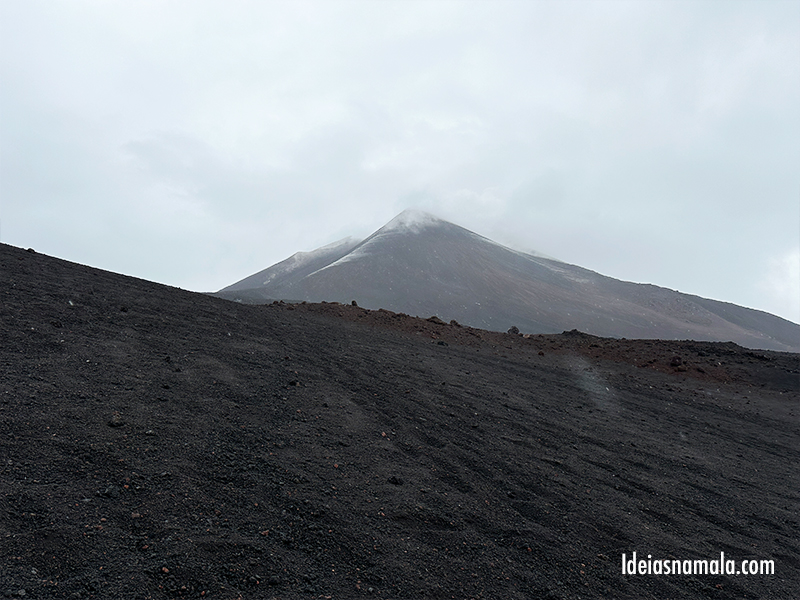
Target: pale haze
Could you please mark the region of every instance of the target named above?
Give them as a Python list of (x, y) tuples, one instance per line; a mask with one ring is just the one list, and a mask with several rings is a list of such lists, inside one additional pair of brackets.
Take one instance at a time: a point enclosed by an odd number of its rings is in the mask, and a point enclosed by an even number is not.
[(47, 2), (0, 0), (0, 240), (73, 261), (197, 291), (215, 291), (302, 250), (307, 251), (347, 236), (365, 237), (408, 207), (424, 210), (519, 250), (534, 251), (620, 279), (649, 283), (763, 310), (800, 323), (800, 2), (338, 2), (334, 0), (303, 2)]

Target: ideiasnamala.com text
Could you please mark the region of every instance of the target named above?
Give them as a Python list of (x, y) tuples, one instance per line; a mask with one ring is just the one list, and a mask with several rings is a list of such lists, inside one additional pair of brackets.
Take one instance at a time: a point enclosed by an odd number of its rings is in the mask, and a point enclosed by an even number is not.
[(775, 568), (773, 560), (757, 560), (753, 559), (738, 561), (731, 559), (725, 559), (724, 551), (720, 553), (719, 559), (708, 560), (704, 559), (684, 560), (670, 559), (653, 559), (649, 553), (646, 559), (637, 559), (637, 554), (634, 550), (631, 559), (623, 552), (622, 557), (622, 575), (774, 575)]

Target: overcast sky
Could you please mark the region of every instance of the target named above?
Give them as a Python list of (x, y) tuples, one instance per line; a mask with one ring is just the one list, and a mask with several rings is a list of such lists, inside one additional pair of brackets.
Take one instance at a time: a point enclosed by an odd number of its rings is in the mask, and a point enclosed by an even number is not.
[(309, 250), (349, 235), (366, 236), (405, 208), (420, 208), (520, 250), (533, 250), (624, 280), (650, 283), (764, 310), (800, 322), (800, 1), (580, 2), (291, 1), (0, 1), (0, 241), (82, 263), (198, 291), (214, 291), (302, 250)]

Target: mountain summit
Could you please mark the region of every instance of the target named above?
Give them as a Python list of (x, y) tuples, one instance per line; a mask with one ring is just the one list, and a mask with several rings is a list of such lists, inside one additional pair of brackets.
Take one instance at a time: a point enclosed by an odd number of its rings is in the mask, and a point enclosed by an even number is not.
[(348, 238), (310, 252), (302, 252), (223, 289), (215, 295), (247, 303), (266, 303), (274, 300), (358, 302), (360, 306), (424, 316), (433, 315), (483, 329), (503, 331), (513, 326), (526, 333), (552, 333), (576, 329), (599, 336), (614, 337), (732, 341), (747, 347), (800, 352), (800, 325), (764, 312), (686, 294), (653, 285), (625, 282), (556, 260), (512, 250), (464, 228), (421, 211), (406, 210), (361, 242)]

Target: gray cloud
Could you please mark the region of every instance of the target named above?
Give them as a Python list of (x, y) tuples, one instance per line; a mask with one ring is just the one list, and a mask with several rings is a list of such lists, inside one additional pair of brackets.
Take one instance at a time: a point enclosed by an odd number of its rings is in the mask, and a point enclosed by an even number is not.
[(79, 261), (193, 289), (214, 290), (285, 257), (350, 234), (365, 235), (408, 206), (424, 208), (504, 243), (541, 252), (621, 278), (651, 282), (800, 319), (800, 290), (791, 270), (800, 247), (800, 116), (800, 4), (784, 2), (705, 3), (685, 2), (252, 2), (23, 3), (0, 1), (0, 204), (1, 240)]

